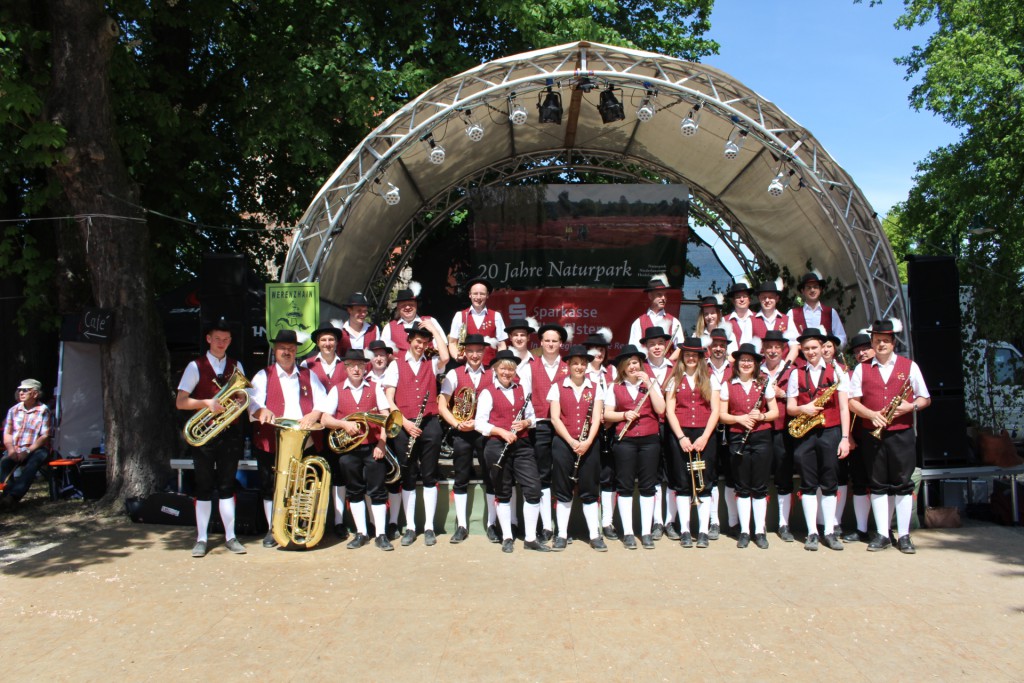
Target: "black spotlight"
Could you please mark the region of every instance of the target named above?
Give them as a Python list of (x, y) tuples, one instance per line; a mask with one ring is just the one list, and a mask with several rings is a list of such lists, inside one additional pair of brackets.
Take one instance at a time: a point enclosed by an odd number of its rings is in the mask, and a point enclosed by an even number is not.
[(539, 123), (547, 123), (560, 124), (562, 116), (563, 110), (559, 93), (555, 92), (549, 87), (546, 95), (542, 104), (538, 102), (539, 116)]
[(612, 86), (609, 86), (607, 90), (602, 91), (600, 95), (600, 102), (598, 106), (598, 110), (601, 116), (603, 123), (607, 124), (613, 122), (625, 119), (624, 108), (614, 95)]
[(577, 84), (577, 89), (581, 91), (585, 94), (589, 94), (594, 87), (594, 84), (589, 77), (583, 76), (585, 77), (580, 78)]

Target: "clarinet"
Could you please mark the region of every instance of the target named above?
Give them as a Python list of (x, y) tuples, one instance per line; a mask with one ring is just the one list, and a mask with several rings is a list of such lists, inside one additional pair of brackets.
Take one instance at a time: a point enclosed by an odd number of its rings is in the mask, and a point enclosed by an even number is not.
[[(592, 398), (589, 403), (586, 417), (579, 436), (577, 440), (581, 442), (585, 441), (588, 437), (593, 415), (594, 406), (596, 399)], [(578, 481), (578, 475), (579, 469), (583, 455), (577, 454), (575, 458), (574, 467), (570, 479), (575, 482)]]
[[(763, 375), (758, 379), (763, 379), (762, 386), (758, 397), (755, 401), (753, 408), (757, 408), (765, 396), (766, 391), (771, 380), (767, 376)], [(754, 428), (750, 428), (745, 431), (742, 439), (740, 443), (739, 452), (744, 448), (750, 435)]]
[[(493, 472), (502, 469), (503, 461), (512, 442), (506, 442), (496, 461), (492, 467), (492, 480), (495, 478)], [(523, 406), (522, 407), (513, 420), (513, 423), (523, 419), (526, 410), (530, 403), (532, 392), (526, 394)]]
[[(429, 387), (425, 390), (425, 394), (418, 413), (413, 423), (418, 429), (422, 422), (427, 404), (429, 400)], [(409, 440), (406, 458), (407, 456), (407, 463), (412, 456), (414, 447), (418, 437), (412, 436)]]

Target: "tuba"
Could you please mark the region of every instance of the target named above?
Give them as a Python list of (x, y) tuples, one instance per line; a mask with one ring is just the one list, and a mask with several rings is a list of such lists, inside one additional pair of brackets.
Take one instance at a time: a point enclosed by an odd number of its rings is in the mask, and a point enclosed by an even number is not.
[(297, 420), (278, 418), (272, 424), (277, 430), (276, 479), (274, 493), (271, 531), (274, 538), (283, 549), (309, 549), (315, 546), (323, 536), (330, 499), (331, 476), (328, 462), (320, 456), (302, 456), (303, 447), (311, 431), (324, 428), (317, 424), (311, 429), (301, 429)]
[(207, 408), (200, 409), (188, 420), (184, 428), (184, 437), (189, 446), (198, 447), (204, 445), (226, 428), (248, 408), (250, 397), (246, 389), (251, 387), (250, 383), (236, 367), (232, 374), (213, 398), (224, 408), (223, 412), (215, 414)]

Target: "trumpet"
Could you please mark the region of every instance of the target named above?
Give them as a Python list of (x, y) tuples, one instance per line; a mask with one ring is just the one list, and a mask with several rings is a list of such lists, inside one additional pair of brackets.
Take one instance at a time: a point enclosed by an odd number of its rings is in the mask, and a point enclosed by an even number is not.
[(400, 432), (403, 422), (403, 417), (399, 411), (395, 410), (384, 416), (366, 412), (358, 412), (345, 416), (344, 420), (357, 423), (359, 430), (356, 435), (351, 435), (341, 429), (331, 430), (328, 436), (328, 444), (332, 451), (339, 454), (352, 450), (363, 443), (368, 433), (371, 424), (382, 427), (388, 439), (393, 438)]
[(689, 470), (691, 478), (691, 505), (698, 505), (697, 494), (705, 489), (704, 472), (706, 468), (706, 463), (702, 456), (702, 451), (691, 450), (687, 452), (688, 461), (687, 468)]
[(251, 400), (246, 389), (251, 387), (250, 383), (236, 367), (232, 374), (214, 397), (215, 401), (225, 408), (223, 412), (215, 414), (207, 408), (197, 411), (187, 422), (184, 428), (184, 437), (189, 446), (198, 447), (204, 445), (226, 428), (239, 416), (244, 413)]

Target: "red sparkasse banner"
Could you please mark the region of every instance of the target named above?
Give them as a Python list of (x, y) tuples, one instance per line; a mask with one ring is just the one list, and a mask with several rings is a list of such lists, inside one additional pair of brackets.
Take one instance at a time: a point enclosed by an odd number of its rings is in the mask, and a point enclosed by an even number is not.
[[(565, 326), (573, 325), (573, 343), (581, 343), (602, 326), (612, 329), (612, 342), (607, 356), (614, 358), (628, 342), (629, 330), (633, 321), (648, 310), (649, 302), (646, 291), (634, 289), (551, 288), (526, 291), (496, 290), (488, 299), (488, 306), (501, 312), (507, 323), (510, 319), (528, 317), (536, 319), (540, 325), (555, 323)], [(681, 291), (671, 289), (668, 293), (667, 310), (675, 314), (681, 303)], [(538, 346), (536, 339), (532, 337), (530, 347), (534, 348)], [(562, 345), (563, 352), (568, 351), (568, 345)]]

